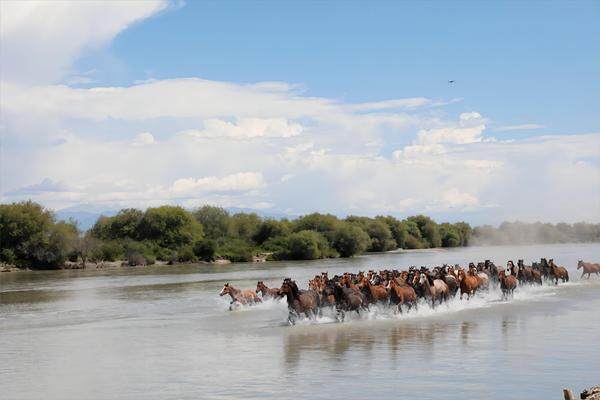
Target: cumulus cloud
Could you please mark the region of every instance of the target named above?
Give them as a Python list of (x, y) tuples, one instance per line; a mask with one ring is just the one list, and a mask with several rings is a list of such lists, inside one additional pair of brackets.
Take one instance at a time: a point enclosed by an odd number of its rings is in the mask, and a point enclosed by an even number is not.
[(132, 24), (149, 17), (167, 8), (169, 3), (163, 0), (149, 0), (145, 1), (125, 1), (113, 2), (91, 1), (4, 1), (0, 2), (0, 31), (2, 67), (2, 79), (7, 81), (31, 83), (50, 83), (61, 79), (69, 72), (72, 62), (85, 50), (95, 49), (108, 43), (118, 34)]
[(254, 189), (259, 189), (265, 186), (265, 182), (261, 173), (253, 172), (232, 174), (221, 178), (213, 176), (205, 177), (196, 179), (192, 178), (187, 178), (177, 179), (172, 185), (171, 190), (175, 193), (192, 195), (199, 192), (246, 191)]
[[(362, 103), (348, 103), (336, 99), (308, 96), (301, 84), (282, 82), (235, 83), (197, 78), (148, 80), (125, 86), (77, 88), (68, 85), (90, 83), (86, 74), (64, 79), (74, 59), (86, 49), (101, 46), (131, 24), (155, 14), (169, 5), (163, 2), (94, 4), (96, 14), (112, 16), (92, 19), (79, 3), (62, 3), (49, 12), (53, 21), (44, 21), (45, 8), (34, 7), (8, 10), (2, 1), (3, 60), (9, 60), (0, 93), (2, 147), (0, 160), (1, 202), (31, 198), (55, 209), (82, 203), (114, 207), (141, 207), (170, 203), (192, 207), (209, 203), (230, 207), (273, 208), (295, 214), (315, 211), (366, 214), (394, 213), (401, 216), (422, 212), (459, 218), (469, 213), (493, 210), (487, 217), (493, 221), (517, 218), (527, 220), (598, 220), (600, 208), (600, 171), (600, 134), (547, 136), (507, 141), (496, 140), (488, 134), (486, 118), (475, 110), (454, 114), (440, 107), (457, 99), (402, 98)], [(25, 60), (14, 49), (31, 47), (31, 60)], [(57, 31), (40, 40), (42, 29)], [(95, 26), (100, 19), (106, 26)]]
[(143, 132), (139, 134), (138, 134), (132, 143), (132, 145), (137, 146), (144, 146), (151, 145), (155, 143), (155, 139), (153, 135), (151, 133), (147, 132)]
[(276, 138), (274, 137), (286, 138), (300, 135), (303, 129), (300, 124), (289, 121), (284, 118), (242, 118), (232, 122), (227, 121), (220, 119), (208, 119), (204, 121), (204, 129), (199, 131), (193, 130), (184, 131), (182, 133), (192, 137), (203, 139), (216, 138), (246, 139), (259, 138)]

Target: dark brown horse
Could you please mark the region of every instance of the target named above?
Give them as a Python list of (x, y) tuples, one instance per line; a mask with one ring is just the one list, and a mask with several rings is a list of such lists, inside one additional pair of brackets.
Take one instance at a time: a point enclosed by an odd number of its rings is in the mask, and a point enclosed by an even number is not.
[(280, 289), (281, 294), (286, 297), (289, 311), (288, 320), (291, 325), (295, 324), (296, 318), (303, 314), (304, 314), (309, 318), (315, 318), (319, 305), (317, 293), (311, 290), (304, 291), (300, 291), (294, 281), (286, 277)]
[(580, 279), (582, 279), (583, 278), (585, 274), (587, 274), (589, 279), (592, 273), (597, 274), (595, 275), (600, 275), (600, 264), (596, 263), (587, 263), (579, 259), (577, 269), (583, 268), (583, 272)]
[(361, 292), (349, 287), (344, 286), (339, 283), (333, 283), (332, 286), (334, 294), (336, 307), (338, 314), (338, 318), (342, 321), (344, 320), (346, 311), (354, 311), (358, 314), (360, 309), (365, 309), (366, 307), (365, 297)]
[(518, 282), (517, 278), (511, 273), (510, 269), (505, 269), (507, 270), (499, 272), (500, 287), (502, 291), (503, 297), (505, 300), (509, 297), (513, 297), (515, 288), (516, 289)]
[(555, 264), (553, 258), (548, 261), (549, 266), (551, 270), (551, 275), (553, 278), (555, 282), (555, 284), (559, 284), (558, 283), (559, 278), (562, 282), (567, 282), (569, 281), (569, 277), (568, 272), (564, 267), (560, 267)]
[(265, 285), (263, 281), (258, 281), (257, 284), (256, 291), (255, 291), (257, 294), (260, 293), (263, 299), (273, 298), (274, 299), (282, 297), (278, 288), (270, 288)]
[(249, 290), (241, 290), (234, 287), (228, 283), (225, 283), (220, 293), (220, 296), (225, 296), (223, 295), (229, 294), (232, 300), (229, 309), (231, 310), (234, 303), (245, 305), (247, 304), (251, 305), (252, 304), (261, 302), (261, 299), (253, 291)]

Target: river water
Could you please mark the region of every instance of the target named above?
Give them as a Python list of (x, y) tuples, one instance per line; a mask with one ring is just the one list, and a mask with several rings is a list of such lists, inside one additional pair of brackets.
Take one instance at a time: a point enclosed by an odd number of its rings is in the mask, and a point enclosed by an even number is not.
[[(600, 244), (513, 247), (478, 247), (369, 255), (349, 259), (214, 266), (167, 266), (106, 270), (0, 273), (0, 399), (227, 399), (272, 398), (281, 399), (365, 399), (380, 398), (457, 399), (561, 399), (563, 387), (579, 390), (600, 382), (600, 277), (580, 281), (576, 266), (577, 259), (600, 261)], [(270, 300), (258, 306), (229, 311), (229, 300), (218, 295), (224, 281), (241, 288), (254, 288), (258, 279), (270, 286), (279, 285), (284, 277), (291, 277), (305, 287), (307, 279), (325, 270), (331, 275), (345, 271), (469, 262), (490, 259), (503, 266), (508, 259), (524, 258), (527, 264), (542, 257), (552, 258), (570, 270), (571, 283), (518, 289), (513, 300), (504, 303), (496, 291), (480, 295), (468, 302), (455, 299), (433, 310), (422, 305), (417, 312), (397, 316), (385, 309), (375, 309), (340, 324), (328, 313), (316, 321), (302, 321), (294, 327), (286, 325), (287, 304)]]

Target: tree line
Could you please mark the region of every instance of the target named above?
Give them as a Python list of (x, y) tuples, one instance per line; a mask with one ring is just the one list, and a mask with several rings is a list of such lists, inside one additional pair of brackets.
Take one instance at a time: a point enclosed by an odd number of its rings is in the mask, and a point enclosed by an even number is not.
[(223, 208), (207, 205), (191, 211), (178, 206), (164, 206), (149, 208), (144, 211), (137, 209), (123, 209), (113, 217), (101, 216), (90, 230), (81, 233), (74, 221), (57, 221), (53, 212), (31, 201), (0, 205), (0, 261), (22, 267), (41, 268), (56, 268), (68, 261), (85, 263), (123, 260), (131, 265), (154, 264), (157, 260), (168, 263), (225, 260), (235, 262), (252, 261), (258, 254), (270, 260), (306, 260), (337, 257), (350, 257), (367, 252), (382, 252), (397, 249), (414, 249), (467, 246), (471, 243), (482, 244), (502, 244), (542, 238), (544, 243), (568, 241), (600, 241), (600, 224), (542, 224), (538, 224), (504, 223), (498, 228), (484, 226), (473, 229), (467, 222), (439, 223), (424, 215), (413, 216), (400, 220), (392, 216), (377, 216), (373, 218), (352, 215), (342, 219), (330, 214), (313, 213), (293, 219), (279, 219), (265, 218), (253, 213), (230, 213)]

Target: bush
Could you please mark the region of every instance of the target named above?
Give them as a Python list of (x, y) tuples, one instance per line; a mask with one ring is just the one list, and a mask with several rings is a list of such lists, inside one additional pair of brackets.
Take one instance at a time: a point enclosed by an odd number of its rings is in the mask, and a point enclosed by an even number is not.
[(369, 245), (370, 241), (369, 235), (359, 227), (349, 223), (341, 223), (336, 229), (333, 234), (333, 246), (340, 255), (342, 257), (350, 257), (354, 255), (359, 254), (365, 251)]
[(193, 247), (190, 244), (189, 246), (185, 246), (177, 250), (177, 260), (180, 262), (194, 262), (198, 261), (198, 259), (194, 253)]
[(217, 247), (215, 242), (210, 239), (203, 239), (205, 240), (197, 241), (194, 245), (193, 250), (196, 257), (201, 260), (206, 261), (213, 261)]
[(252, 261), (255, 252), (253, 247), (243, 240), (239, 239), (232, 239), (217, 248), (217, 256), (227, 259), (233, 262), (248, 262)]
[(336, 254), (330, 249), (327, 241), (323, 235), (314, 231), (305, 230), (287, 235), (285, 242), (285, 248), (281, 250), (277, 256), (278, 259), (309, 260), (333, 256)]

